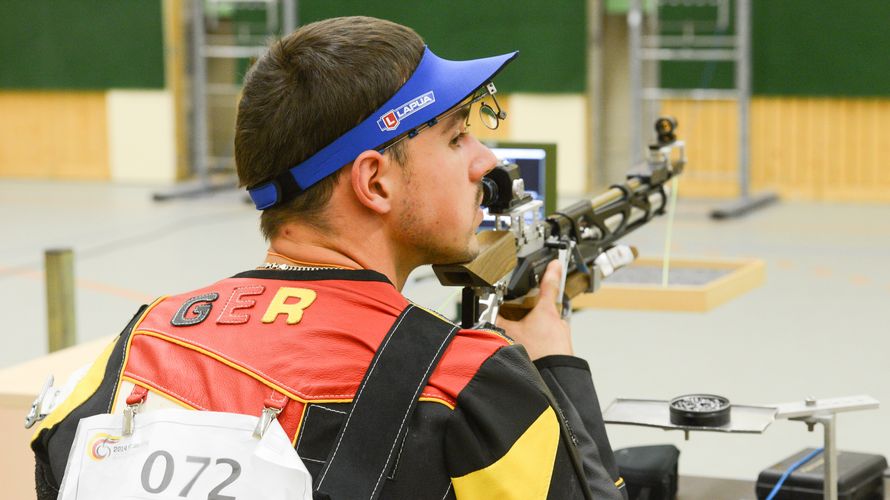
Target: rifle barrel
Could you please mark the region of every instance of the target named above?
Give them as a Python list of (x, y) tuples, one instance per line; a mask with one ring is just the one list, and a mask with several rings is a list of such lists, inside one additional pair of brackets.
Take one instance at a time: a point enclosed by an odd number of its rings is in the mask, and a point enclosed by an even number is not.
[[(592, 208), (596, 211), (606, 206), (618, 201), (622, 201), (625, 195), (625, 191), (617, 187), (613, 187), (603, 193), (602, 193), (591, 200)], [(631, 178), (625, 183), (625, 187), (634, 193), (643, 183), (638, 178)]]
[[(640, 221), (651, 217), (666, 207), (669, 186), (654, 185), (644, 182), (640, 178), (634, 177), (629, 179), (622, 187), (613, 187), (592, 199), (590, 203), (594, 213), (598, 215), (603, 215), (614, 212), (603, 219), (602, 223), (610, 234), (623, 225), (631, 226)], [(631, 205), (627, 211), (616, 209), (621, 205), (627, 203), (630, 198), (648, 194), (645, 201), (650, 208), (648, 211), (636, 205)], [(590, 239), (598, 240), (606, 237), (599, 228), (593, 227)]]

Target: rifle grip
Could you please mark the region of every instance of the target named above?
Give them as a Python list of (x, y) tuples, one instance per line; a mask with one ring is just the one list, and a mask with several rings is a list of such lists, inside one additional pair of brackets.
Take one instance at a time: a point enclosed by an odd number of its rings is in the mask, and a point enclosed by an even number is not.
[(520, 320), (538, 304), (539, 300), (539, 289), (535, 288), (528, 294), (520, 298), (504, 301), (501, 305), (498, 314), (506, 319), (516, 321)]
[[(520, 320), (532, 309), (536, 306), (539, 301), (540, 288), (535, 288), (528, 294), (519, 298), (503, 302), (499, 310), (499, 315), (506, 319), (515, 321)], [(583, 272), (575, 271), (567, 276), (564, 292), (567, 298), (571, 299), (587, 291), (589, 286), (590, 280), (589, 276)]]

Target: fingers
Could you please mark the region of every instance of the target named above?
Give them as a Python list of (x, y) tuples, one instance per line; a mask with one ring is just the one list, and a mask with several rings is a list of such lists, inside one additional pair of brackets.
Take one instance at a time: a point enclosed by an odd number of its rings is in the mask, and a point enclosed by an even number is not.
[(529, 356), (533, 360), (552, 355), (572, 355), (573, 351), (570, 327), (567, 322), (561, 319), (558, 311), (557, 302), (562, 276), (562, 267), (558, 261), (554, 261), (549, 264), (540, 278), (540, 288), (538, 304), (520, 321), (511, 321), (499, 316), (497, 320), (497, 325), (505, 330), (508, 336), (512, 338), (517, 344), (524, 346)]
[(562, 297), (557, 297), (559, 290), (562, 277), (562, 266), (559, 261), (553, 260), (548, 265), (540, 280), (540, 290), (539, 301), (552, 304), (557, 303), (562, 301)]

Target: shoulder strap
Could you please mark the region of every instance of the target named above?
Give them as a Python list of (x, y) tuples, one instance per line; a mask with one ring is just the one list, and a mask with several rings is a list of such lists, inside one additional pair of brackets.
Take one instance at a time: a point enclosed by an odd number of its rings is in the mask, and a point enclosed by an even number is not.
[(377, 351), (356, 394), (350, 411), (330, 453), (327, 462), (316, 483), (316, 491), (321, 498), (342, 499), (376, 499), (381, 491), (385, 474), (391, 465), (396, 446), (406, 429), (407, 421), (415, 409), (420, 393), (426, 385), (437, 363), (457, 331), (458, 327), (419, 307), (410, 304), (396, 321)]

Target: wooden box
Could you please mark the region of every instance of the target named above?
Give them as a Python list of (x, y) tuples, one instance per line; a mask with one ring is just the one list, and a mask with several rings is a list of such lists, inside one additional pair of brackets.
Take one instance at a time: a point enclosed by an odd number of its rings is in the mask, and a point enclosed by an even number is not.
[(671, 261), (668, 286), (662, 286), (662, 259), (640, 258), (632, 265), (620, 270), (605, 280), (603, 285), (596, 293), (579, 295), (571, 302), (574, 309), (597, 308), (699, 312), (708, 311), (762, 284), (765, 279), (765, 262), (757, 259), (731, 260), (675, 259)]

